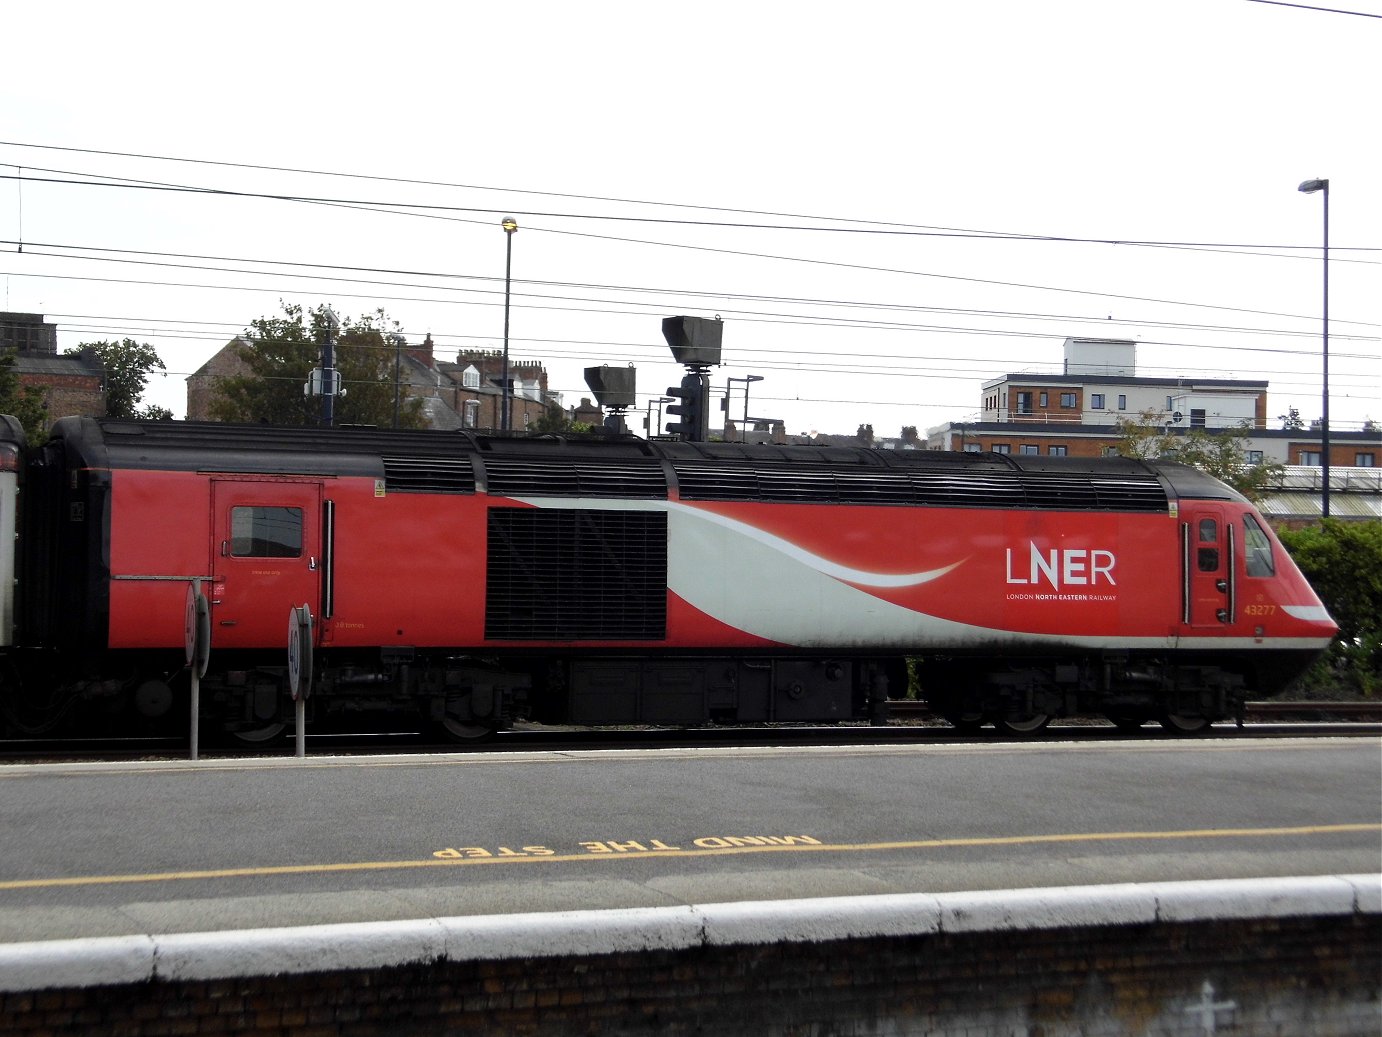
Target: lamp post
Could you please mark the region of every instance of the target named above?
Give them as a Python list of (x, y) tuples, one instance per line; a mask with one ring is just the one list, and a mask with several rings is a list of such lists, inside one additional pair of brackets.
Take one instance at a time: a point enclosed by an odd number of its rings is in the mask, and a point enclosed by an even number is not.
[(1316, 179), (1302, 182), (1297, 189), (1304, 193), (1323, 192), (1323, 328), (1322, 345), (1323, 367), (1321, 437), (1322, 493), (1321, 499), (1322, 517), (1329, 518), (1330, 471), (1329, 390), (1329, 179)]
[(509, 367), (509, 338), (510, 316), (512, 239), (518, 227), (513, 217), (506, 217), (501, 224), (506, 236), (506, 260), (504, 314), (501, 429), (506, 432), (511, 429), (511, 391)]
[(745, 386), (745, 394), (743, 412), (743, 420), (740, 427), (741, 443), (745, 443), (746, 439), (749, 408), (749, 387), (751, 383), (764, 380), (764, 376), (749, 375), (741, 378), (731, 377), (727, 379), (727, 383), (743, 382)]

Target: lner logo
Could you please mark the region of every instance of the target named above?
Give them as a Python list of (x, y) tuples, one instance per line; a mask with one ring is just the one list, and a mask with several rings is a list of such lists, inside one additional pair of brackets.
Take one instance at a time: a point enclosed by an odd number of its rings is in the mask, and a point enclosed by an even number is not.
[[(1111, 586), (1117, 586), (1113, 571), (1116, 565), (1116, 557), (1112, 551), (1097, 549), (1051, 549), (1044, 551), (1033, 542), (1029, 542), (1028, 563), (1025, 571), (1014, 572), (1013, 548), (1005, 549), (1006, 583), (1020, 585), (1036, 585), (1044, 582), (1056, 590), (1071, 586), (1098, 586), (1102, 581)], [(1021, 571), (1021, 560), (1019, 556), (1018, 565)]]

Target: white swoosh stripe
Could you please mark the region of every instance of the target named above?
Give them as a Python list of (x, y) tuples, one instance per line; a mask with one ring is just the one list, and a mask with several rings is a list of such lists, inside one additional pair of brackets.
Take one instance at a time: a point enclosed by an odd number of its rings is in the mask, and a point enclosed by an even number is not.
[(1326, 608), (1322, 606), (1283, 605), (1282, 608), (1284, 612), (1293, 618), (1306, 621), (1325, 622), (1333, 622)]
[(961, 565), (967, 558), (937, 569), (918, 572), (893, 574), (872, 572), (848, 567), (813, 553), (786, 539), (744, 522), (677, 502), (650, 500), (620, 500), (614, 501), (582, 499), (512, 498), (537, 507), (591, 510), (627, 510), (665, 511), (722, 527), (740, 536), (750, 539), (810, 568), (839, 580), (876, 588), (893, 588), (919, 585), (937, 579)]

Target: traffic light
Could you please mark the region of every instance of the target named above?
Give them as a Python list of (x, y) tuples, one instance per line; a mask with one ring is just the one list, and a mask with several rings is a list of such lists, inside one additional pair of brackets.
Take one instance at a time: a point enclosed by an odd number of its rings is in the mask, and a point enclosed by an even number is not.
[(682, 380), (680, 387), (669, 387), (666, 394), (678, 401), (667, 406), (666, 413), (680, 417), (681, 421), (669, 422), (666, 427), (667, 432), (678, 436), (685, 442), (704, 442), (708, 440), (707, 414), (708, 409), (709, 387), (708, 377), (700, 373), (688, 373)]

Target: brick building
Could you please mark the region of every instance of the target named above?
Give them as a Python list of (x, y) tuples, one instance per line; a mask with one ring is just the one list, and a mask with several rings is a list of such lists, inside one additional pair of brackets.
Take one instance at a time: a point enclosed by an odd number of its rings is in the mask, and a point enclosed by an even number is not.
[[(1138, 420), (1148, 412), (1171, 435), (1201, 429), (1210, 432), (1248, 426), (1248, 461), (1272, 461), (1295, 466), (1320, 466), (1321, 438), (1318, 430), (1266, 429), (1268, 382), (1255, 380), (1141, 377), (1136, 374), (1134, 341), (1072, 338), (1065, 341), (1065, 362), (1061, 374), (1009, 373), (983, 383), (979, 421), (951, 422), (928, 430), (927, 446), (931, 449), (1083, 457), (1114, 453), (1121, 438), (1118, 419)], [(1382, 436), (1376, 431), (1330, 431), (1330, 467), (1375, 467), (1382, 458)]]
[[(455, 362), (437, 361), (433, 339), (429, 333), (421, 343), (411, 346), (403, 336), (394, 336), (395, 362), (401, 399), (421, 399), (429, 428), (495, 430), (502, 426), (503, 360), (502, 351), (461, 351)], [(559, 395), (548, 392), (546, 368), (536, 361), (516, 361), (511, 358), (509, 367), (512, 386), (510, 408), (512, 430), (521, 431), (539, 420), (551, 404), (561, 405)], [(187, 379), (187, 419), (210, 420), (210, 408), (219, 380), (248, 373), (248, 369), (237, 353), (251, 341), (239, 336), (232, 340)]]
[(105, 368), (94, 352), (86, 350), (75, 356), (60, 355), (57, 350), (57, 326), (46, 322), (42, 314), (0, 312), (0, 352), (14, 351), (13, 370), (22, 385), (39, 388), (42, 392), (49, 422), (65, 416), (100, 416), (106, 413)]

